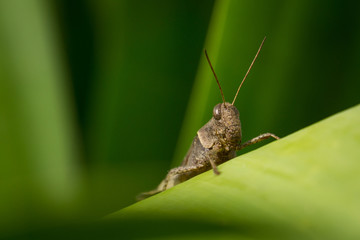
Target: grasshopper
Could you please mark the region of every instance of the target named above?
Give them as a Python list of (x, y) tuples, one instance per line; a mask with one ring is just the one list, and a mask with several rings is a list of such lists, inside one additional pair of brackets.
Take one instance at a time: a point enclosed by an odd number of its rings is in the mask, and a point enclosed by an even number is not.
[(168, 173), (165, 178), (156, 189), (151, 191), (140, 194), (137, 198), (139, 200), (149, 197), (172, 187), (208, 170), (213, 169), (214, 174), (219, 175), (220, 173), (217, 166), (235, 157), (237, 151), (271, 137), (279, 140), (279, 137), (271, 133), (264, 133), (242, 144), (242, 135), (241, 124), (238, 110), (234, 105), (236, 99), (240, 89), (258, 56), (266, 38), (265, 36), (255, 56), (238, 89), (232, 103), (225, 102), (224, 95), (216, 74), (205, 49), (205, 55), (219, 87), (223, 102), (216, 105), (213, 109), (213, 115), (209, 122), (199, 129), (180, 167), (171, 169)]

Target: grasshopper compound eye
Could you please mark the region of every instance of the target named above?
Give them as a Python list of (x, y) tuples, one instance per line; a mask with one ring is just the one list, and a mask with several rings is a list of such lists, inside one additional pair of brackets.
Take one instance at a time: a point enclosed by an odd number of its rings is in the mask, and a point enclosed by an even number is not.
[(218, 104), (214, 107), (213, 112), (213, 116), (216, 120), (220, 120), (221, 118), (221, 104)]

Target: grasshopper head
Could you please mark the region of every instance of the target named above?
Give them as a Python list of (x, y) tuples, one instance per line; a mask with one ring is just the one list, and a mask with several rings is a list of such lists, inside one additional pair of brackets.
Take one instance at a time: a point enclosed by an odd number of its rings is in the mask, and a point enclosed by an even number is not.
[(217, 127), (217, 131), (218, 137), (222, 138), (224, 143), (230, 148), (236, 147), (241, 141), (241, 124), (239, 116), (239, 112), (235, 106), (231, 104), (226, 102), (227, 103), (221, 103), (216, 105), (213, 110), (213, 118)]

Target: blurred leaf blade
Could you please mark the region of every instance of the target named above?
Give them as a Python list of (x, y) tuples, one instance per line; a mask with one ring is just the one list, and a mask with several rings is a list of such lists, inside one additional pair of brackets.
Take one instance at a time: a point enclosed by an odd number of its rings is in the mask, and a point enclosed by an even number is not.
[[(259, 149), (243, 155), (223, 164), (219, 168), (222, 173), (219, 177), (209, 171), (171, 189), (119, 211), (110, 217), (116, 219), (128, 219), (148, 216), (163, 219), (189, 219), (228, 226), (239, 227), (239, 234), (247, 237), (272, 238), (278, 237), (285, 238), (290, 236), (300, 239), (304, 237), (317, 239), (326, 238), (336, 239), (340, 237), (348, 239), (360, 236), (360, 232), (356, 224), (360, 221), (360, 207), (358, 203), (360, 191), (359, 176), (360, 166), (359, 157), (360, 129), (358, 123), (360, 119), (360, 105), (354, 107), (308, 127)], [(247, 226), (248, 231), (242, 232), (241, 226)]]
[(78, 196), (81, 179), (81, 173), (78, 167), (78, 149), (74, 121), (73, 110), (69, 96), (69, 88), (66, 84), (66, 75), (64, 70), (53, 20), (49, 14), (49, 5), (44, 1), (0, 1), (0, 48), (1, 52), (0, 61), (0, 119), (1, 123), (0, 166), (1, 175), (7, 180), (1, 181), (0, 193), (1, 197), (0, 201), (1, 223), (10, 228), (35, 222), (45, 216), (68, 217), (68, 208)]

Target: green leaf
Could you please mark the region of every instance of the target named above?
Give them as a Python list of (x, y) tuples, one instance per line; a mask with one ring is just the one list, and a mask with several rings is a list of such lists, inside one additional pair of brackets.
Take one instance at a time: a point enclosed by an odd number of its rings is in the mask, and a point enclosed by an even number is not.
[[(200, 224), (196, 234), (197, 237), (218, 236), (224, 231), (226, 237), (273, 238), (289, 238), (346, 239), (360, 237), (360, 230), (358, 226), (360, 219), (360, 206), (359, 202), (360, 190), (360, 125), (360, 104), (354, 107), (249, 153), (242, 155), (219, 166), (222, 175), (216, 176), (210, 170), (164, 192), (130, 206), (110, 216), (110, 219), (124, 221), (137, 220), (146, 221), (141, 226), (149, 224), (153, 226), (155, 222), (163, 224), (162, 228), (170, 237), (178, 231), (183, 231), (180, 236), (188, 232), (180, 224), (184, 224), (194, 230), (193, 224)], [(148, 226), (148, 237), (159, 234)], [(174, 230), (177, 224), (178, 230)]]
[(0, 229), (2, 233), (12, 229), (23, 228), (41, 221), (49, 223), (49, 219), (68, 218), (74, 215), (73, 209), (82, 187), (82, 172), (77, 164), (78, 152), (77, 138), (73, 118), (71, 101), (68, 97), (67, 79), (56, 34), (55, 23), (49, 14), (51, 7), (44, 1), (0, 1), (0, 129)]

